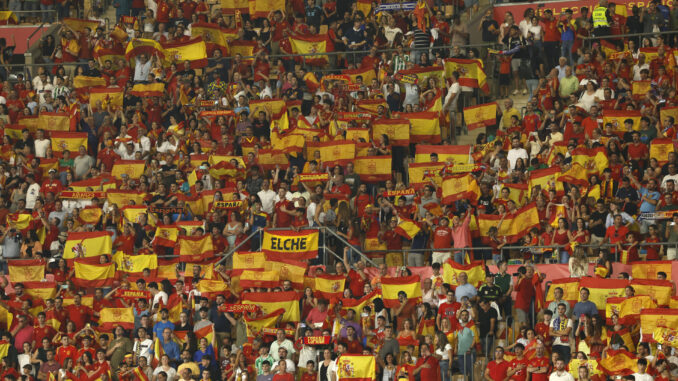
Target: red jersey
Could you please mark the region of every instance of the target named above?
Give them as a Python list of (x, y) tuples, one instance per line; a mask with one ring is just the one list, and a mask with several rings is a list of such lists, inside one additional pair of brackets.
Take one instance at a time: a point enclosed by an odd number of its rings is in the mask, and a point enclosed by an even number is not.
[(78, 306), (73, 305), (65, 306), (65, 310), (67, 311), (69, 319), (74, 322), (77, 330), (81, 330), (87, 323), (91, 321), (93, 316), (91, 308), (82, 305)]
[(527, 367), (529, 364), (529, 360), (525, 358), (521, 359), (515, 358), (510, 362), (510, 368), (515, 369), (520, 365), (524, 365), (524, 368), (517, 371), (510, 379), (516, 381), (526, 381), (527, 375)]
[(60, 364), (64, 364), (64, 362), (67, 358), (71, 358), (75, 363), (77, 356), (77, 350), (74, 346), (70, 345), (66, 347), (62, 346), (56, 349), (55, 358), (56, 361)]
[[(542, 367), (549, 368), (549, 359), (546, 357), (536, 357), (529, 361), (529, 365), (533, 367)], [(549, 378), (548, 368), (546, 373), (531, 373), (531, 381), (547, 381)]]
[(434, 232), (434, 236), (433, 247), (434, 249), (438, 249), (451, 248), (452, 246), (452, 230), (448, 227), (437, 227)]
[(498, 363), (496, 360), (488, 363), (487, 368), (489, 371), (490, 378), (494, 381), (503, 381), (506, 377), (511, 363), (504, 360)]

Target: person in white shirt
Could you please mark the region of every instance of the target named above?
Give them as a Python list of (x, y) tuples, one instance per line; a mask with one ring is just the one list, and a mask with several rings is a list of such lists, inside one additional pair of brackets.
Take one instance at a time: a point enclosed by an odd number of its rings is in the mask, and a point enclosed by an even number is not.
[(649, 64), (645, 62), (645, 55), (641, 53), (638, 57), (638, 62), (634, 65), (632, 69), (633, 75), (633, 80), (636, 81), (640, 81), (641, 79), (641, 71), (644, 69), (650, 70), (650, 66)]
[(559, 358), (555, 364), (556, 369), (549, 377), (549, 381), (574, 381), (574, 378), (570, 372), (565, 369), (565, 361)]
[(134, 343), (133, 347), (133, 351), (136, 355), (141, 357), (145, 357), (150, 364), (151, 359), (151, 355), (150, 350), (153, 346), (153, 341), (148, 336), (146, 329), (141, 326), (138, 330), (138, 339)]
[(635, 381), (654, 381), (654, 378), (646, 372), (647, 367), (648, 363), (648, 360), (644, 358), (639, 358), (637, 361), (637, 367), (638, 371), (632, 375), (635, 377)]
[(664, 176), (661, 183), (661, 187), (662, 189), (666, 189), (666, 185), (668, 181), (673, 180), (674, 184), (678, 183), (678, 169), (674, 163), (669, 163), (668, 166), (668, 174)]
[(46, 155), (47, 148), (51, 146), (51, 141), (44, 136), (44, 131), (41, 129), (36, 132), (36, 138), (34, 142), (35, 156), (39, 158), (43, 158), (47, 156)]
[(153, 57), (149, 60), (145, 54), (140, 54), (137, 58), (134, 74), (134, 82), (144, 82), (148, 81), (148, 79), (153, 62), (156, 59)]
[(512, 140), (512, 148), (508, 151), (507, 156), (509, 163), (509, 170), (513, 170), (518, 159), (522, 158), (524, 162), (528, 162), (529, 158), (527, 151), (521, 146), (520, 139), (514, 137)]
[[(280, 361), (281, 357), (286, 358), (292, 357), (295, 352), (294, 345), (291, 340), (287, 339), (285, 336), (285, 331), (282, 329), (278, 329), (276, 333), (276, 340), (271, 344), (269, 352), (275, 361)], [(284, 356), (280, 356), (284, 353), (280, 350), (285, 349)], [(294, 364), (292, 361), (292, 367)]]
[(29, 174), (25, 177), (29, 185), (26, 192), (26, 209), (33, 209), (40, 192), (40, 185), (35, 182), (34, 174)]
[(397, 28), (396, 23), (394, 17), (389, 17), (388, 21), (388, 25), (384, 27), (384, 35), (388, 42), (390, 48), (393, 44), (394, 40), (398, 34), (398, 33), (403, 34), (402, 30), (398, 27)]
[(262, 211), (270, 215), (273, 211), (276, 200), (277, 193), (269, 188), (270, 184), (270, 180), (263, 180), (262, 185), (262, 189), (257, 194), (261, 200), (262, 206)]

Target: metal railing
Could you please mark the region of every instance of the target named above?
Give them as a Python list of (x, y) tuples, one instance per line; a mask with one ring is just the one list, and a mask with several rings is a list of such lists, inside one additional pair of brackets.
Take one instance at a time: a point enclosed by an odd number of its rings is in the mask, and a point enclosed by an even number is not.
[[(31, 46), (31, 40), (39, 31), (43, 30), (44, 25), (45, 27), (46, 22), (42, 22), (27, 38), (27, 44), (26, 51), (29, 51)], [(21, 65), (24, 66), (28, 66), (26, 65)], [(10, 66), (12, 65), (8, 65), (6, 66)]]
[[(58, 12), (54, 9), (46, 10), (35, 9), (37, 10), (30, 10), (12, 11), (13, 13), (17, 15), (17, 17), (21, 16), (21, 14), (30, 14), (28, 15), (39, 13), (43, 14), (44, 13), (53, 13), (55, 14), (53, 18), (49, 19), (53, 21), (44, 21), (49, 23), (54, 22), (59, 22), (58, 16)], [(49, 18), (40, 16), (41, 17), (44, 20)]]

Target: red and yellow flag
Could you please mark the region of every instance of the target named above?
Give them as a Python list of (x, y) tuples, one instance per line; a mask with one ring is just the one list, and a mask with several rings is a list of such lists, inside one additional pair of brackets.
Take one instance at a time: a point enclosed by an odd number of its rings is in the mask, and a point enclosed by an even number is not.
[[(342, 74), (348, 76), (351, 84), (358, 83), (358, 77), (361, 77), (363, 84), (368, 85), (371, 83), (372, 79), (376, 78), (376, 74), (373, 68), (369, 67), (363, 67), (365, 68), (350, 69), (346, 69), (342, 70)], [(388, 108), (384, 100), (381, 100), (386, 108)], [(375, 108), (370, 111), (376, 111), (376, 106)], [(359, 104), (358, 108), (363, 108)]]
[(91, 32), (95, 32), (96, 28), (102, 24), (97, 20), (90, 20), (71, 18), (63, 18), (62, 23), (66, 25), (71, 29), (77, 32), (84, 32), (88, 28)]
[(240, 281), (239, 285), (243, 288), (273, 288), (279, 286), (280, 282), (279, 273), (276, 271), (260, 271), (244, 270), (240, 275)]
[(106, 80), (102, 77), (96, 77), (80, 75), (73, 78), (73, 85), (75, 89), (79, 89), (84, 88), (89, 92), (89, 88), (101, 86), (107, 86)]
[(394, 230), (395, 233), (411, 241), (421, 230), (419, 226), (417, 225), (415, 221), (403, 217), (399, 217), (398, 224)]
[(410, 163), (408, 166), (409, 183), (412, 188), (419, 189), (426, 185), (430, 184), (430, 180), (433, 179), (438, 186), (442, 186), (442, 178), (439, 173), (447, 166), (443, 162), (435, 163), (428, 163)]
[(111, 331), (116, 327), (120, 326), (127, 330), (134, 329), (134, 316), (132, 307), (128, 307), (124, 308), (103, 308), (99, 313), (100, 315), (99, 320), (100, 330)]
[(657, 328), (667, 328), (673, 330), (678, 330), (678, 309), (655, 308), (657, 309), (645, 309), (641, 311), (640, 320), (640, 325), (642, 333), (642, 341), (651, 341), (653, 334)]
[(202, 296), (211, 299), (215, 298), (218, 295), (222, 295), (226, 296), (229, 291), (228, 283), (227, 285), (223, 280), (219, 279), (214, 280), (206, 279), (202, 279), (198, 284), (197, 288), (200, 292)]
[(263, 235), (262, 244), (262, 250), (266, 255), (269, 260), (273, 259), (282, 258), (293, 259), (297, 260), (312, 259), (317, 257), (318, 245), (318, 230), (310, 230), (290, 231), (279, 231), (265, 230)]
[(285, 0), (248, 0), (249, 7), (249, 11), (250, 17), (255, 18), (264, 18), (268, 17), (269, 13), (273, 11), (280, 10), (284, 10), (286, 5)]
[(224, 50), (228, 49), (228, 40), (236, 38), (237, 34), (232, 34), (232, 31), (228, 29), (222, 28), (217, 24), (199, 22), (191, 24), (191, 36), (196, 37), (200, 36), (207, 43), (213, 43)]
[(55, 152), (62, 152), (67, 150), (71, 152), (78, 152), (79, 147), (83, 146), (86, 150), (88, 147), (87, 132), (69, 132), (55, 131), (50, 133), (52, 150)]
[[(256, 41), (242, 40), (234, 40), (229, 43), (229, 55), (234, 58), (238, 53), (243, 57), (252, 57), (254, 50), (257, 46)], [(249, 63), (253, 62), (252, 58), (245, 58), (242, 62)]]
[(624, 279), (612, 279), (590, 278), (589, 277), (580, 279), (580, 289), (586, 287), (589, 291), (589, 301), (593, 302), (597, 307), (599, 311), (605, 311), (605, 305), (608, 298), (620, 296), (624, 295), (624, 288), (629, 285), (629, 281)]
[(118, 250), (113, 257), (113, 262), (116, 263), (118, 271), (125, 273), (133, 277), (137, 277), (142, 276), (144, 269), (147, 269), (151, 271), (152, 276), (157, 273), (158, 263), (157, 255), (153, 254), (147, 255), (133, 255), (125, 254)]
[(462, 199), (467, 199), (470, 203), (475, 204), (480, 196), (480, 191), (479, 186), (474, 176), (470, 174), (462, 174), (458, 175), (454, 175), (445, 177), (442, 183), (442, 202), (445, 204), (449, 204)]
[[(333, 50), (333, 46), (326, 35), (307, 36), (297, 35), (289, 38), (292, 49), (292, 53), (297, 54), (306, 54), (325, 53)], [(317, 55), (304, 56), (303, 59), (308, 65), (317, 66), (322, 66), (328, 64), (328, 56), (319, 54)]]
[(156, 245), (164, 247), (174, 247), (177, 239), (178, 232), (178, 228), (174, 225), (157, 225), (153, 241), (153, 245)]
[(129, 94), (135, 95), (141, 97), (160, 97), (164, 95), (165, 89), (165, 83), (155, 82), (148, 84), (135, 84)]
[(114, 109), (121, 108), (123, 104), (123, 89), (119, 87), (104, 87), (102, 88), (94, 88), (90, 89), (90, 95), (89, 100), (90, 106), (96, 107), (99, 101), (101, 103), (101, 107), (105, 109), (110, 105)]
[(406, 119), (376, 119), (372, 125), (372, 137), (373, 141), (379, 141), (382, 135), (386, 135), (393, 146), (405, 146), (409, 145), (410, 139), (410, 121)]
[(360, 177), (362, 182), (374, 182), (385, 181), (392, 178), (391, 169), (392, 159), (391, 155), (385, 156), (367, 156), (356, 158), (354, 165), (355, 167), (355, 171)]
[(251, 317), (247, 314), (243, 315), (247, 326), (247, 334), (248, 338), (256, 337), (261, 335), (263, 328), (269, 328), (274, 327), (280, 316), (287, 312), (281, 308), (267, 313), (265, 315), (254, 318)]
[(56, 297), (56, 282), (42, 281), (38, 281), (36, 282), (23, 282), (25, 290), (25, 292), (36, 300), (45, 300)]
[[(519, 209), (512, 215), (507, 215), (499, 228), (498, 237), (506, 237), (507, 242), (512, 243), (525, 236), (531, 228), (536, 227), (540, 224), (539, 215), (535, 203), (531, 203)], [(489, 229), (497, 226), (501, 216), (495, 215), (480, 214), (477, 218), (478, 227), (481, 237), (486, 237)]]
[(76, 258), (74, 262), (75, 275), (73, 279), (74, 284), (79, 287), (89, 288), (108, 287), (112, 286), (116, 276), (115, 264), (111, 262), (102, 264), (93, 261), (88, 258)]
[(18, 24), (18, 19), (16, 15), (13, 11), (0, 11), (0, 25)]
[(408, 300), (420, 301), (422, 296), (420, 277), (419, 275), (411, 275), (413, 276), (401, 277), (396, 277), (382, 278), (381, 281), (383, 302), (386, 307), (390, 308), (399, 306), (398, 293), (402, 291), (407, 295)]
[(284, 311), (282, 319), (282, 322), (297, 322), (300, 320), (299, 299), (299, 294), (295, 291), (277, 292), (274, 294), (266, 292), (256, 292), (244, 293), (242, 297), (242, 304), (251, 304), (259, 306), (266, 315), (281, 309)]
[(145, 54), (148, 58), (157, 54), (163, 59), (166, 53), (160, 43), (152, 39), (134, 38), (127, 45), (125, 51), (125, 57), (128, 61), (141, 54)]
[(7, 261), (8, 267), (9, 279), (11, 283), (24, 282), (38, 282), (44, 280), (45, 266), (45, 261), (37, 259), (20, 260), (15, 260)]
[(469, 131), (480, 128), (496, 125), (497, 107), (496, 101), (491, 103), (484, 104), (463, 108), (463, 114), (465, 122)]
[(489, 93), (489, 86), (486, 80), (486, 75), (483, 69), (482, 61), (475, 59), (468, 59), (450, 58), (445, 60), (445, 76), (449, 79), (455, 70), (459, 75), (458, 81), (461, 86), (472, 87), (481, 89), (484, 93)]
[(675, 146), (673, 140), (670, 138), (654, 138), (650, 143), (650, 158), (656, 159), (660, 165), (662, 165), (668, 162), (668, 154), (675, 151)]
[(331, 166), (342, 165), (342, 166), (355, 159), (355, 143), (351, 141), (330, 141), (328, 142), (307, 142), (306, 145), (307, 157), (313, 157), (312, 153), (319, 151), (323, 165)]
[(208, 234), (203, 236), (179, 236), (177, 239), (177, 243), (174, 250), (174, 254), (179, 256), (182, 262), (199, 262), (211, 258), (214, 254), (214, 249), (211, 235)]
[(410, 124), (410, 143), (420, 143), (437, 144), (441, 142), (441, 138), (440, 119), (437, 112), (417, 112), (415, 113), (401, 113), (396, 117), (407, 119)]
[(320, 274), (315, 277), (315, 291), (319, 293), (324, 298), (328, 300), (336, 300), (342, 297), (343, 292), (345, 285), (346, 277), (342, 275)]
[(376, 380), (376, 359), (374, 355), (351, 355), (343, 354), (337, 360), (337, 373), (338, 381), (372, 381)]
[(143, 201), (148, 197), (147, 193), (131, 190), (127, 190), (108, 189), (106, 192), (106, 198), (109, 203), (118, 205), (118, 207), (123, 207), (132, 204), (139, 205), (143, 204)]
[(38, 129), (42, 129), (46, 131), (71, 131), (70, 122), (70, 116), (68, 113), (54, 112), (41, 112), (39, 115), (36, 128)]
[(430, 163), (432, 159), (430, 155), (434, 153), (438, 155), (438, 162), (444, 163), (448, 162), (452, 164), (469, 164), (471, 148), (470, 145), (451, 146), (447, 145), (417, 145), (416, 149), (415, 160), (416, 163)]
[(75, 259), (80, 253), (85, 257), (94, 257), (102, 255), (110, 255), (112, 252), (112, 243), (111, 239), (112, 233), (107, 231), (101, 231), (97, 232), (69, 232), (64, 246), (63, 257), (65, 259)]
[(214, 345), (216, 343), (215, 340), (216, 334), (215, 336), (214, 324), (211, 324), (201, 328), (194, 332), (196, 337), (196, 340), (199, 342), (203, 338), (207, 339), (208, 344)]
[(635, 295), (647, 295), (656, 301), (659, 307), (669, 306), (671, 297), (673, 294), (674, 286), (673, 282), (667, 280), (647, 279), (634, 279), (631, 281), (631, 285), (635, 290)]
[(127, 175), (131, 179), (139, 179), (144, 172), (146, 162), (143, 160), (119, 160), (114, 163), (111, 173), (116, 179), (122, 179), (123, 175)]
[(185, 42), (178, 42), (161, 44), (165, 52), (165, 58), (168, 62), (168, 67), (170, 63), (175, 63), (183, 65), (184, 62), (188, 61), (191, 68), (199, 68), (207, 66), (207, 56), (206, 45), (201, 36), (197, 37)]
[(485, 281), (486, 275), (484, 263), (481, 261), (475, 261), (465, 265), (461, 265), (449, 259), (443, 264), (443, 278), (445, 283), (448, 283), (453, 286), (457, 286), (459, 284), (458, 277), (461, 273), (465, 273), (468, 278), (468, 283), (476, 287), (480, 287)]
[(100, 219), (103, 214), (103, 212), (101, 208), (97, 206), (90, 206), (84, 208), (80, 210), (78, 216), (78, 220), (81, 224), (85, 225), (87, 224), (94, 225), (98, 223)]
[(632, 268), (632, 279), (643, 279), (656, 280), (658, 272), (662, 272), (666, 274), (666, 279), (671, 281), (672, 277), (672, 261), (639, 261), (635, 262), (631, 262), (630, 264)]
[(616, 297), (608, 298), (606, 302), (606, 317), (611, 324), (612, 314), (617, 314), (620, 319), (621, 324), (630, 325), (636, 324), (641, 312), (640, 310), (657, 308), (656, 304), (650, 296), (644, 295), (640, 295), (629, 298), (623, 297)]
[(236, 14), (236, 11), (242, 14), (249, 14), (249, 7), (248, 0), (221, 0), (221, 11), (223, 14), (232, 15)]
[(637, 360), (636, 355), (623, 349), (617, 350), (608, 349), (607, 353), (607, 357), (603, 359), (599, 362), (599, 367), (607, 376), (623, 376), (630, 375), (636, 372), (637, 368)]
[(406, 76), (412, 76), (416, 77), (416, 83), (422, 85), (426, 84), (431, 77), (435, 79), (437, 88), (443, 88), (445, 85), (444, 71), (444, 67), (440, 66), (430, 66), (428, 67), (420, 67), (398, 71), (395, 78)]
[[(295, 289), (299, 290), (303, 290), (303, 283), (304, 275), (308, 266), (306, 262), (289, 259), (277, 258), (274, 260), (265, 260), (264, 267), (265, 271), (274, 271), (278, 272), (280, 281), (284, 281), (286, 280), (290, 281)], [(258, 253), (263, 257), (264, 257), (263, 253)], [(234, 259), (234, 270), (235, 268), (235, 257)]]
[(587, 173), (595, 172), (599, 175), (602, 175), (604, 169), (609, 168), (609, 161), (607, 157), (607, 153), (605, 147), (592, 148), (590, 149), (583, 147), (576, 147), (572, 153), (572, 163), (580, 164), (582, 167), (586, 169)]
[(651, 89), (651, 82), (650, 80), (647, 80), (643, 81), (632, 81), (632, 95), (636, 98), (643, 98), (649, 93)]
[(615, 131), (620, 132), (626, 132), (624, 123), (627, 119), (631, 119), (633, 122), (633, 130), (639, 131), (640, 127), (641, 112), (638, 110), (604, 110), (603, 115), (603, 124), (611, 123)]
[(233, 270), (265, 270), (267, 264), (266, 255), (262, 252), (237, 252), (233, 254)]
[(557, 181), (561, 173), (558, 166), (548, 168), (538, 169), (530, 172), (528, 183), (531, 196), (536, 187), (539, 186), (542, 192), (546, 192), (552, 189), (554, 189), (562, 194), (564, 190), (562, 182)]
[(561, 288), (563, 291), (563, 300), (567, 301), (570, 305), (570, 307), (574, 307), (574, 305), (579, 299), (579, 278), (562, 278), (560, 279), (555, 279), (553, 280), (546, 296), (546, 304), (549, 304), (555, 300), (554, 294), (555, 288)]
[(124, 50), (122, 49), (95, 48), (93, 52), (93, 58), (102, 60), (101, 62), (111, 61), (111, 62), (115, 68), (119, 59), (125, 59)]

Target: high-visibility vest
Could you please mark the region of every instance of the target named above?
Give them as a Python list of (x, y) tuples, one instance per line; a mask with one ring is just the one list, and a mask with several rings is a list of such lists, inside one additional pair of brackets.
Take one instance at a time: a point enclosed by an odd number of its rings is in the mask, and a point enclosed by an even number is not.
[(594, 28), (605, 27), (609, 27), (609, 25), (606, 14), (607, 10), (607, 8), (600, 6), (599, 6), (594, 9), (592, 14), (593, 26)]

